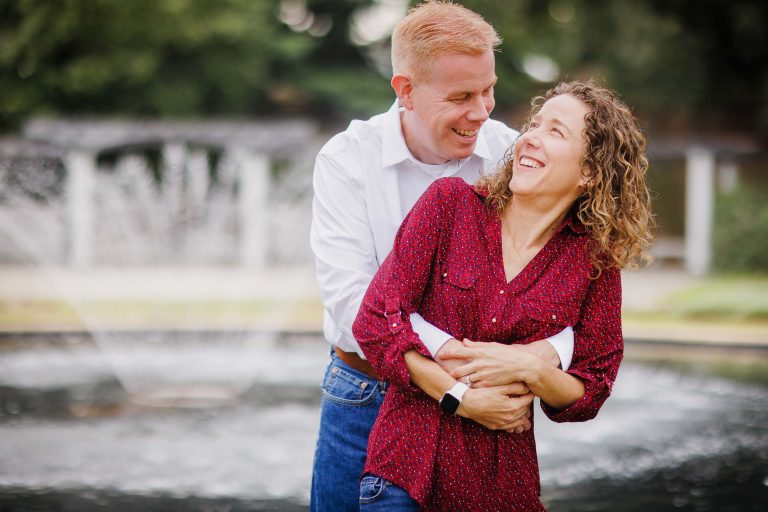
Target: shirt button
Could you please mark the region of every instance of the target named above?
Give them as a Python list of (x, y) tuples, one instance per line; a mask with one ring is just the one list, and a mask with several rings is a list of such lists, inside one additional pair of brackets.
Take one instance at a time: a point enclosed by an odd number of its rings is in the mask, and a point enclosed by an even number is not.
[(338, 372), (338, 368), (333, 367), (335, 368), (332, 369), (332, 373), (335, 374), (339, 373)]
[(492, 318), (492, 322), (495, 323), (497, 322), (497, 320), (494, 316), (494, 318)]
[(393, 327), (397, 327), (398, 324), (397, 323), (393, 323), (392, 326)]
[(498, 293), (503, 294), (505, 293), (503, 289), (501, 290), (500, 291), (500, 292)]
[(361, 382), (361, 388), (364, 389), (368, 386), (368, 383), (367, 382), (363, 382), (362, 384)]
[(553, 313), (551, 317), (553, 320), (557, 318), (558, 317), (554, 314)]
[(449, 274), (445, 273), (444, 272), (443, 277), (447, 277), (447, 275)]

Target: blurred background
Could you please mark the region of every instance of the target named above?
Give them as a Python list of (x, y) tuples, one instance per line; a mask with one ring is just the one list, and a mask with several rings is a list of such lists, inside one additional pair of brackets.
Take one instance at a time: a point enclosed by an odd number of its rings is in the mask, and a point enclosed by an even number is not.
[[(308, 244), (313, 159), (321, 144), (355, 118), (367, 118), (391, 106), (389, 43), (391, 30), (413, 2), (399, 0), (0, 0), (0, 432), (0, 510), (305, 510), (327, 346), (320, 335), (322, 311)], [(560, 80), (594, 78), (619, 92), (640, 119), (649, 139), (649, 178), (659, 225), (650, 268), (624, 272), (624, 327), (627, 357), (612, 397), (597, 420), (583, 425), (554, 425), (542, 417), (537, 424), (544, 501), (552, 511), (764, 510), (768, 503), (768, 3), (761, 0), (709, 1), (466, 0), (461, 2), (490, 21), (505, 41), (496, 57), (496, 119), (519, 126), (533, 97)]]

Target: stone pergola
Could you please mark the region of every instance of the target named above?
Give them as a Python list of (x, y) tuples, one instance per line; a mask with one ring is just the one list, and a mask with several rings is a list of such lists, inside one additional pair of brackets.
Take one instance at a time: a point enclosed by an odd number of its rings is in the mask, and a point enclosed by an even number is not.
[[(237, 202), (239, 223), (237, 260), (243, 267), (256, 268), (265, 266), (268, 247), (267, 229), (269, 217), (266, 207), (270, 184), (270, 164), (277, 159), (293, 159), (314, 144), (317, 131), (314, 125), (305, 121), (243, 122), (210, 121), (206, 122), (45, 120), (37, 119), (24, 126), (23, 138), (0, 140), (0, 152), (4, 157), (25, 156), (62, 161), (66, 169), (66, 192), (69, 248), (68, 263), (75, 267), (85, 268), (93, 264), (94, 184), (97, 157), (100, 153), (161, 146), (164, 160), (171, 165), (181, 165), (188, 147), (196, 145), (218, 149), (236, 164), (239, 181)], [(759, 152), (759, 146), (749, 138), (723, 135), (713, 137), (683, 138), (649, 137), (648, 155), (653, 160), (683, 159), (685, 163), (685, 190), (684, 239), (681, 249), (669, 255), (683, 260), (686, 271), (693, 276), (709, 273), (712, 259), (712, 238), (716, 189), (731, 189), (738, 180), (738, 159)]]
[(238, 215), (240, 227), (238, 237), (238, 259), (241, 266), (252, 268), (263, 267), (266, 263), (268, 214), (266, 207), (270, 184), (271, 163), (277, 159), (294, 159), (297, 154), (312, 146), (316, 133), (316, 127), (308, 121), (229, 122), (223, 121), (178, 122), (162, 121), (47, 120), (37, 119), (25, 124), (23, 131), (24, 139), (16, 144), (35, 145), (47, 155), (61, 159), (66, 169), (66, 198), (68, 206), (69, 252), (69, 264), (78, 268), (86, 268), (93, 264), (94, 202), (94, 183), (98, 155), (105, 152), (127, 150), (145, 147), (161, 147), (164, 161), (170, 165), (182, 165), (188, 147), (194, 145), (219, 149), (227, 159), (234, 161), (238, 174)]

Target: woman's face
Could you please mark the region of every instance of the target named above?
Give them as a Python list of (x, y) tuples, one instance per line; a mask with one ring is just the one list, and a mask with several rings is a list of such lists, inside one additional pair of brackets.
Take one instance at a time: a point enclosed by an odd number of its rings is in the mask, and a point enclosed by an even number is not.
[(588, 107), (574, 96), (564, 94), (552, 98), (545, 102), (539, 111), (532, 119), (529, 127), (518, 139), (515, 144), (515, 154), (513, 162), (513, 176), (509, 185), (513, 194), (521, 198), (549, 199), (555, 202), (566, 200), (571, 202), (578, 198), (587, 180), (582, 173), (582, 161), (585, 145), (585, 116), (589, 111)]

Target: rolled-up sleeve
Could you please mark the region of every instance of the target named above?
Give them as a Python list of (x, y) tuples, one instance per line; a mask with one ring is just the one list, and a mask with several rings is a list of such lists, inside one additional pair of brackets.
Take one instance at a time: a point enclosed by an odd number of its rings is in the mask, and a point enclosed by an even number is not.
[(582, 306), (579, 322), (574, 327), (575, 342), (573, 362), (567, 373), (577, 377), (583, 381), (586, 393), (572, 405), (562, 410), (555, 409), (542, 402), (542, 408), (549, 418), (557, 422), (571, 422), (586, 421), (595, 417), (603, 404), (610, 395), (623, 355), (623, 340), (621, 326), (621, 282), (619, 269), (610, 268), (603, 271), (600, 277), (592, 281)]
[(392, 250), (374, 277), (364, 297), (352, 330), (356, 339), (369, 361), (384, 380), (404, 386), (410, 385), (410, 379), (404, 357), (406, 351), (413, 349), (426, 356), (431, 355), (413, 329), (409, 315), (418, 309), (428, 283), (433, 262), (436, 258), (442, 226), (449, 212), (446, 205), (451, 185), (450, 180), (438, 180), (429, 187), (404, 220), (396, 236)]

